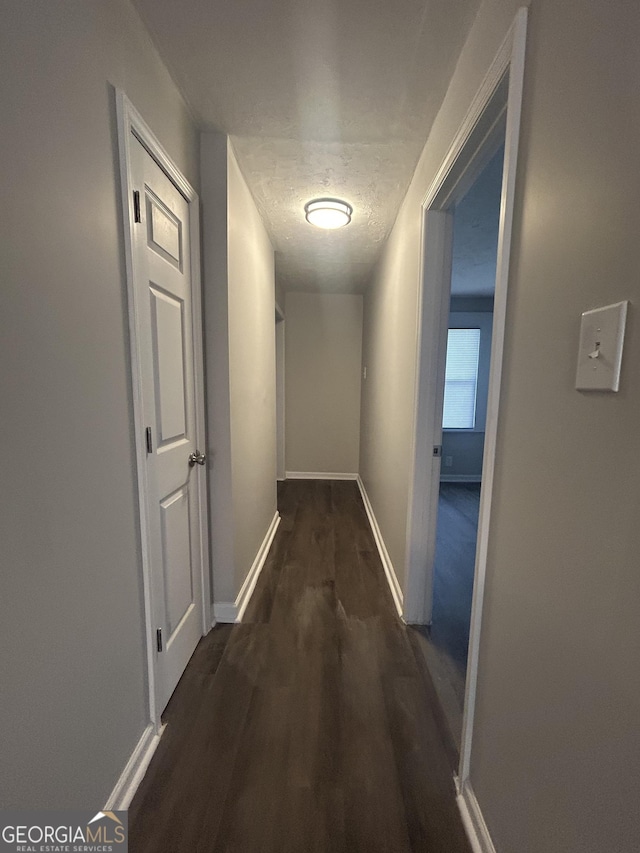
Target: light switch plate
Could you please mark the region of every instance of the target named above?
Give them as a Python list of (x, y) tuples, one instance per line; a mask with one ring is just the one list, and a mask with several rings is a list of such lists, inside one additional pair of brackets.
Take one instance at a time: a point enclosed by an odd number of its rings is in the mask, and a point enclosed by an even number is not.
[(576, 383), (576, 389), (587, 391), (618, 391), (628, 302), (624, 301), (612, 305), (588, 311), (582, 314)]

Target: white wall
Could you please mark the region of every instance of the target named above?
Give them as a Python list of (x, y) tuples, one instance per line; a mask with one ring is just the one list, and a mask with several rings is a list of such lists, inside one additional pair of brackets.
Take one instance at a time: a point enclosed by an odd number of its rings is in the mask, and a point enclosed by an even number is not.
[(203, 289), (203, 307), (205, 330), (205, 349), (207, 404), (207, 461), (209, 496), (211, 580), (211, 600), (231, 602), (235, 601), (234, 520), (232, 493), (229, 328), (228, 269), (228, 140), (225, 134), (203, 133), (201, 137), (201, 193), (202, 215)]
[(274, 255), (267, 233), (242, 175), (229, 140), (222, 134), (204, 133), (201, 140), (204, 268), (204, 297), (207, 332), (206, 353), (209, 426), (209, 471), (213, 596), (216, 603), (233, 604), (250, 569), (276, 511), (276, 444)]
[[(568, 0), (536, 0), (530, 18), (503, 381), (471, 779), (498, 853), (591, 853), (634, 850), (640, 833), (638, 744), (640, 625), (638, 618), (640, 531), (636, 518), (640, 492), (638, 425), (640, 421), (640, 343), (634, 306), (640, 298), (640, 245), (637, 238), (638, 165), (637, 50), (640, 21), (636, 3)], [(363, 398), (362, 474), (396, 566), (403, 566), (416, 300), (420, 251), (420, 204), (516, 11), (517, 2), (485, 0), (472, 30), (365, 303), (366, 358), (377, 365)], [(625, 298), (632, 299), (620, 392), (616, 395), (578, 393), (574, 387), (580, 311)]]
[(237, 594), (246, 577), (276, 511), (276, 445), (274, 252), (260, 216), (230, 146), (228, 173), (228, 246), (229, 338), (231, 439), (235, 549), (235, 590)]
[(76, 2), (8, 0), (2, 6), (0, 100), (2, 118), (0, 195), (2, 436), (1, 589), (0, 807), (5, 808), (102, 807), (147, 723), (139, 548), (122, 227), (120, 208), (114, 85), (125, 90), (189, 180), (198, 187), (198, 138), (188, 112), (129, 3), (119, 0)]
[(299, 293), (289, 292), (286, 296), (285, 396), (286, 414), (286, 468), (287, 472), (358, 473), (362, 350), (362, 296), (356, 295)]
[(420, 240), (419, 223), (408, 232), (410, 205), (405, 202), (389, 238), (371, 286), (364, 299), (363, 347), (362, 360), (367, 369), (367, 377), (362, 384), (360, 452), (360, 474), (371, 502), (399, 583), (404, 589), (405, 577), (405, 549), (409, 472), (412, 435), (410, 416), (413, 410), (415, 373), (418, 259), (411, 239)]

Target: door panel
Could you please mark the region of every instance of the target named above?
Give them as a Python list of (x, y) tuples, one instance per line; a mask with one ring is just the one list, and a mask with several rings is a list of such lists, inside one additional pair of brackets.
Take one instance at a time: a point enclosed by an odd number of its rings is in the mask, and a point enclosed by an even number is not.
[(163, 445), (175, 439), (186, 437), (186, 407), (184, 357), (184, 322), (182, 301), (160, 291), (152, 285), (150, 286), (152, 335), (153, 344), (158, 445)]
[(182, 223), (178, 220), (162, 205), (161, 201), (148, 192), (146, 197), (147, 205), (148, 229), (148, 247), (154, 250), (171, 263), (182, 269)]
[(162, 645), (155, 657), (156, 695), (159, 708), (165, 707), (202, 633), (202, 583), (200, 515), (198, 481), (205, 473), (201, 466), (189, 467), (189, 454), (196, 451), (196, 424), (189, 228), (190, 205), (134, 136), (132, 142), (132, 180), (144, 203), (140, 207), (142, 221), (136, 225), (134, 244), (143, 403), (146, 423), (152, 430), (152, 447), (146, 458), (146, 476), (152, 607), (156, 630), (161, 631)]
[(169, 643), (178, 625), (193, 602), (193, 587), (190, 569), (191, 558), (190, 539), (190, 520), (188, 487), (183, 487), (160, 503), (162, 524), (164, 585), (165, 591), (168, 633), (167, 644)]

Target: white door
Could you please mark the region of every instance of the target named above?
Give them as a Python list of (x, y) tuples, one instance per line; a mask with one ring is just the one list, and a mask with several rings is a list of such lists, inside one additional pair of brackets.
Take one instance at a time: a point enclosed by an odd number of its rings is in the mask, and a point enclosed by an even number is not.
[(133, 257), (136, 304), (136, 324), (146, 439), (146, 507), (152, 614), (156, 641), (155, 676), (155, 696), (159, 713), (164, 709), (202, 634), (202, 552), (198, 479), (205, 476), (203, 449), (196, 447), (196, 393), (202, 393), (196, 386), (194, 360), (189, 216), (198, 214), (133, 134), (131, 140), (131, 183), (134, 193)]

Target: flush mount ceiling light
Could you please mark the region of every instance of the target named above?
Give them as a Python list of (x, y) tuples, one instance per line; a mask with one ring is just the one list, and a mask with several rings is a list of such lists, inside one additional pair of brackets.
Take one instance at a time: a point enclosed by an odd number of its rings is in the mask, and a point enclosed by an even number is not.
[(349, 224), (354, 209), (346, 202), (335, 199), (317, 199), (306, 203), (305, 208), (306, 220), (310, 223), (320, 228), (327, 229), (336, 229)]

